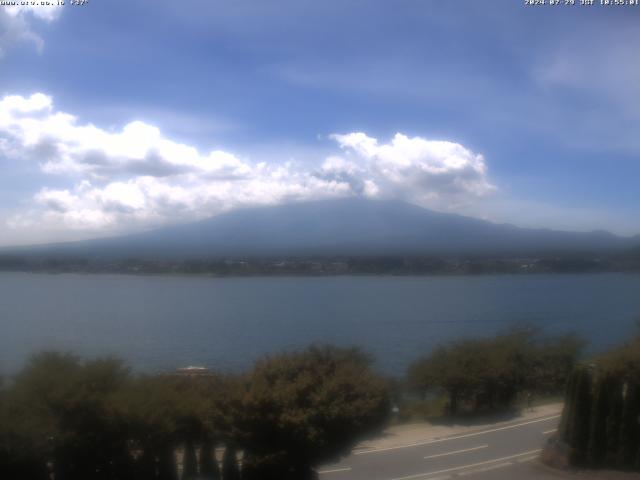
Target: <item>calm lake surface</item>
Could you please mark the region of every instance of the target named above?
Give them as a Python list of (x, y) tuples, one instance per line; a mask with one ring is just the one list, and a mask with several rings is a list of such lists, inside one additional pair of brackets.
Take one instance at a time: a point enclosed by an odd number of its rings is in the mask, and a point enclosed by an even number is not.
[(361, 346), (375, 356), (378, 368), (386, 373), (401, 374), (409, 363), (441, 342), (465, 336), (489, 335), (518, 322), (536, 323), (549, 333), (576, 331), (590, 341), (593, 349), (601, 349), (629, 338), (640, 315), (640, 274), (423, 277), (226, 278), (122, 276), (118, 275), (57, 275), (0, 273), (0, 372), (10, 373), (21, 367), (29, 354), (44, 349), (68, 350), (84, 355), (117, 354), (138, 371), (154, 371), (198, 364), (235, 372), (245, 368), (262, 355), (319, 342)]

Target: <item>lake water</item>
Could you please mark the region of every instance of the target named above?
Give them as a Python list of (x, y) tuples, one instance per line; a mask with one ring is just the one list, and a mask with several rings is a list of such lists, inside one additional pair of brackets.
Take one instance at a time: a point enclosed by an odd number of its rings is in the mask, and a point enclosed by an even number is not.
[(634, 333), (634, 323), (640, 316), (640, 275), (609, 274), (587, 275), (560, 275), (421, 277), (221, 278), (96, 275), (57, 275), (2, 273), (0, 277), (0, 371), (10, 374), (20, 367), (30, 353), (45, 349), (69, 350), (84, 355), (117, 354), (139, 371), (156, 371), (190, 365), (202, 365), (237, 372), (265, 354), (318, 342), (360, 346), (375, 356), (377, 367), (386, 373), (401, 374), (409, 363), (439, 343), (465, 336), (489, 335), (521, 321), (540, 325), (548, 333), (575, 331), (585, 336), (596, 350), (623, 341)]

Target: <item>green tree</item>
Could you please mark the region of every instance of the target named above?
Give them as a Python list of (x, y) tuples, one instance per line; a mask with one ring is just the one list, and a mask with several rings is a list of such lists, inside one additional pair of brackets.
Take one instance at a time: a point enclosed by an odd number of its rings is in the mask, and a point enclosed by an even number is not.
[[(221, 425), (222, 417), (219, 412), (221, 401), (225, 396), (225, 383), (223, 377), (211, 373), (206, 375), (165, 375), (141, 376), (131, 379), (118, 397), (118, 411), (127, 427), (130, 439), (140, 453), (138, 457), (138, 469), (142, 472), (139, 476), (153, 478), (157, 469), (159, 478), (168, 479), (177, 478), (176, 449), (184, 447), (183, 465), (185, 478), (195, 477), (198, 473), (198, 464), (195, 454), (196, 447), (200, 445), (203, 452), (206, 447), (211, 455), (215, 439), (221, 435)], [(216, 474), (216, 465), (205, 460), (206, 455), (201, 455), (201, 461), (206, 471), (202, 474), (211, 476)]]
[(37, 422), (32, 420), (20, 405), (13, 402), (7, 390), (0, 390), (0, 479), (46, 480), (48, 476), (46, 467), (47, 451), (47, 442), (39, 430)]
[(413, 363), (407, 371), (407, 381), (410, 388), (424, 396), (428, 392), (443, 392), (448, 399), (450, 414), (454, 415), (464, 409), (473, 411), (509, 408), (521, 392), (558, 393), (562, 390), (582, 347), (580, 339), (572, 335), (558, 337), (542, 338), (536, 329), (525, 326), (520, 326), (491, 338), (458, 340), (438, 347), (428, 355)]
[(567, 334), (558, 336), (540, 339), (534, 342), (532, 349), (532, 365), (529, 373), (528, 388), (533, 391), (545, 395), (554, 395), (564, 391), (568, 379), (584, 349), (585, 343), (582, 338), (574, 334)]
[(27, 440), (38, 464), (49, 462), (54, 466), (56, 478), (60, 480), (124, 478), (130, 474), (131, 461), (126, 444), (126, 435), (114, 411), (113, 400), (115, 394), (127, 380), (130, 372), (116, 359), (102, 359), (84, 362), (73, 356), (55, 353), (44, 353), (33, 357), (17, 377), (9, 395), (9, 413), (20, 437)]
[(527, 383), (527, 374), (530, 370), (530, 351), (525, 337), (518, 333), (510, 333), (493, 338), (460, 340), (437, 348), (430, 354), (417, 361), (410, 366), (407, 377), (411, 388), (422, 393), (432, 390), (443, 391), (449, 399), (449, 414), (456, 415), (463, 406), (475, 410), (509, 406)]
[(372, 371), (369, 359), (358, 350), (329, 347), (312, 347), (306, 350), (261, 359), (241, 384), (238, 391), (239, 402), (235, 417), (235, 435), (246, 456), (247, 471), (254, 469), (262, 480), (275, 479), (281, 480), (313, 477), (313, 467), (324, 462), (336, 459), (349, 452), (359, 439), (378, 430), (387, 418), (390, 408), (386, 383)]

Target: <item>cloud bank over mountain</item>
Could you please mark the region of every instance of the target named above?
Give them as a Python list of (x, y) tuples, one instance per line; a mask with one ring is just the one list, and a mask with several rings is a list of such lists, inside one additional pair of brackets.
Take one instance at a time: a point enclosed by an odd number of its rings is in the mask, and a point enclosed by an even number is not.
[[(310, 163), (293, 161), (267, 162), (218, 149), (203, 152), (194, 146), (168, 139), (156, 126), (137, 120), (115, 129), (106, 129), (82, 122), (73, 114), (56, 109), (52, 97), (36, 92), (30, 96), (6, 96), (0, 100), (0, 155), (16, 162), (31, 162), (54, 186), (42, 186), (22, 209), (9, 217), (7, 224), (14, 229), (38, 228), (103, 232), (135, 230), (180, 221), (196, 220), (244, 206), (273, 205), (298, 201), (348, 197), (381, 198), (398, 198), (430, 208), (453, 211), (493, 192), (496, 188), (489, 180), (485, 158), (457, 143), (408, 136), (398, 132), (387, 144), (362, 132), (329, 135), (336, 146), (335, 154)], [(282, 158), (290, 158), (288, 152), (282, 151)]]

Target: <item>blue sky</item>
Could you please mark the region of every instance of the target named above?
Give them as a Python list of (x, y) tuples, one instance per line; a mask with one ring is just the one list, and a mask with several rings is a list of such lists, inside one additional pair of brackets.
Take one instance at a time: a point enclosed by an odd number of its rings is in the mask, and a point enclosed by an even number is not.
[(525, 6), (519, 1), (406, 1), (306, 0), (246, 1), (189, 0), (182, 2), (91, 0), (86, 6), (0, 8), (0, 245), (104, 236), (202, 218), (243, 206), (356, 195), (378, 198), (398, 197), (425, 207), (525, 226), (586, 230), (604, 228), (623, 234), (640, 233), (640, 89), (640, 7)]

